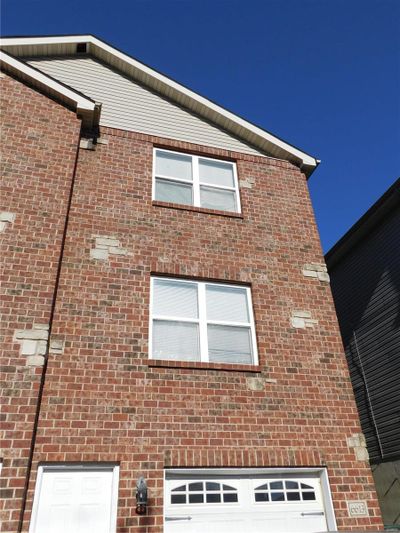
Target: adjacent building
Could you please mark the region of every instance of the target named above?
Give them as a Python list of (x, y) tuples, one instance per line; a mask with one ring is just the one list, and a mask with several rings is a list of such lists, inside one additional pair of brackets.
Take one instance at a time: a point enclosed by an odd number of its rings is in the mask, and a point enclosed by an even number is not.
[(365, 437), (385, 524), (389, 526), (400, 525), (400, 178), (388, 190), (338, 242), (325, 256), (331, 280), (332, 289), (356, 400)]
[(356, 406), (306, 182), (319, 163), (314, 157), (224, 109), (91, 35), (3, 39), (1, 47), (2, 167), (1, 225), (3, 276), (2, 283), (4, 387), (1, 518), (3, 531), (124, 533), (143, 532), (257, 532), (376, 531), (383, 526)]

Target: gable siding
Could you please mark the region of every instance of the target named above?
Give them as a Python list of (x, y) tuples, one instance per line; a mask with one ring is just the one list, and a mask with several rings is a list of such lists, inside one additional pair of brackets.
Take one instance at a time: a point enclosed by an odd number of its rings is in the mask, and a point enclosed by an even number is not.
[(233, 136), (142, 86), (98, 61), (88, 57), (70, 58), (33, 58), (27, 61), (31, 65), (60, 81), (83, 93), (98, 102), (102, 102), (102, 109), (100, 125), (174, 139), (241, 152), (259, 155), (266, 155)]
[(371, 461), (376, 461), (400, 458), (400, 386), (400, 252), (400, 210), (398, 209), (388, 216), (362, 241), (330, 270), (331, 284), (362, 426), (366, 438)]

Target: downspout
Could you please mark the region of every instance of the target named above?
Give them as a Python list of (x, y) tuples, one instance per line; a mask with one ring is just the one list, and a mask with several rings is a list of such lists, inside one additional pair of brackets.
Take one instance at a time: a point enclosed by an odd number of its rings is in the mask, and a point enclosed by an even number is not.
[(74, 189), (79, 153), (80, 143), (82, 132), (82, 126), (78, 134), (77, 147), (74, 165), (66, 212), (57, 269), (54, 289), (51, 306), (49, 322), (49, 329), (43, 366), (39, 388), (34, 422), (31, 441), (27, 468), (23, 492), (22, 501), (18, 527), (18, 533), (22, 532), (24, 517), (26, 508), (29, 485), (30, 480), (35, 446), (39, 420), (47, 370), (52, 329), (56, 305), (65, 245)]

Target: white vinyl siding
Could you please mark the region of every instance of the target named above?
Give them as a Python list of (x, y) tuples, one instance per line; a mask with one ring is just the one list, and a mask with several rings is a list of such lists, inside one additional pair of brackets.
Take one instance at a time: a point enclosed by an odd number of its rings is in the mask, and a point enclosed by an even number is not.
[(135, 81), (90, 57), (42, 58), (35, 57), (27, 60), (29, 64), (102, 104), (100, 125), (137, 132), (250, 154), (261, 155), (267, 154), (256, 149), (216, 126), (164, 98)]
[(153, 277), (151, 283), (150, 358), (167, 360), (251, 364), (258, 364), (254, 322), (252, 307), (250, 288), (241, 286), (183, 280), (175, 278), (163, 278)]
[(218, 160), (201, 156), (190, 155), (172, 151), (159, 149), (154, 149), (153, 164), (153, 199), (156, 200), (230, 212), (240, 212), (240, 198), (239, 194), (236, 164), (232, 162)]

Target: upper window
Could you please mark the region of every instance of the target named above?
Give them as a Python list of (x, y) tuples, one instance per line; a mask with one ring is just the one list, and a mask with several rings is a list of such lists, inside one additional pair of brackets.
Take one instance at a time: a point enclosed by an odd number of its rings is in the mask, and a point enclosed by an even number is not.
[(153, 195), (154, 200), (169, 202), (231, 212), (240, 212), (240, 202), (236, 169), (235, 163), (158, 149), (154, 149), (154, 172)]
[(247, 364), (257, 364), (256, 343), (250, 289), (242, 286), (161, 278), (152, 278), (151, 342), (150, 357), (156, 359)]

